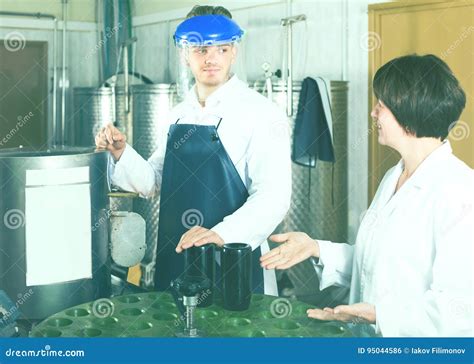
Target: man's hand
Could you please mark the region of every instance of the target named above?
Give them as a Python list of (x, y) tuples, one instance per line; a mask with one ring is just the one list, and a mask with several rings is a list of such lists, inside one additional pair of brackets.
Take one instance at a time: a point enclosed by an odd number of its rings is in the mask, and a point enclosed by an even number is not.
[(376, 311), (374, 305), (367, 303), (357, 303), (350, 305), (341, 305), (334, 308), (315, 309), (311, 309), (307, 310), (308, 317), (321, 320), (330, 321), (337, 321), (357, 323), (364, 323), (375, 324), (376, 320)]
[(184, 250), (194, 246), (201, 246), (207, 244), (213, 243), (219, 246), (223, 246), (224, 242), (222, 238), (215, 232), (211, 230), (204, 228), (200, 226), (195, 226), (182, 235), (181, 239), (176, 248), (176, 252), (180, 253)]
[(261, 257), (260, 260), (261, 266), (266, 269), (287, 269), (311, 257), (319, 257), (319, 245), (317, 241), (310, 238), (307, 234), (300, 232), (290, 232), (290, 233), (271, 235), (270, 240), (279, 243), (283, 243), (278, 247), (273, 249)]
[(113, 126), (113, 124), (108, 124), (106, 127), (102, 128), (95, 138), (96, 146), (98, 150), (109, 150), (113, 156), (115, 160), (119, 160), (126, 146), (126, 139), (125, 135), (121, 133), (118, 129)]

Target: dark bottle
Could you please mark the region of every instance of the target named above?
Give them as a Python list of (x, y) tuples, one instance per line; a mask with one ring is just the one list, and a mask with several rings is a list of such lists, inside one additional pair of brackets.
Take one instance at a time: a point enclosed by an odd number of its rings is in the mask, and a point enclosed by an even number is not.
[(213, 302), (215, 275), (215, 244), (207, 244), (199, 247), (194, 246), (185, 250), (184, 255), (184, 260), (185, 274), (189, 276), (208, 278), (211, 282), (211, 287), (199, 293), (198, 302), (198, 307), (209, 307)]
[(251, 274), (252, 270), (252, 250), (249, 244), (242, 243), (233, 243), (229, 244), (225, 244), (222, 249), (221, 256), (222, 279), (223, 285), (223, 303), (225, 310), (242, 311), (249, 308), (251, 297), (252, 278)]

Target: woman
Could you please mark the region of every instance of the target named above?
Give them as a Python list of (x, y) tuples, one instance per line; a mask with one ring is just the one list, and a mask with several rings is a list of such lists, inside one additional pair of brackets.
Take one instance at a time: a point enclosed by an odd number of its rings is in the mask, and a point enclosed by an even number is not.
[(375, 323), (376, 334), (387, 336), (473, 336), (472, 322), (473, 276), (472, 272), (473, 220), (473, 170), (453, 155), (447, 135), (458, 119), (465, 105), (465, 94), (449, 68), (442, 60), (433, 55), (420, 56), (410, 55), (391, 60), (376, 72), (373, 83), (373, 89), (378, 101), (371, 113), (378, 131), (378, 142), (394, 149), (401, 154), (401, 161), (386, 173), (362, 222), (354, 246), (313, 239), (301, 232), (273, 235), (270, 240), (283, 244), (261, 257), (261, 265), (267, 269), (286, 269), (311, 257), (320, 280), (320, 290), (332, 285), (350, 287), (350, 304), (331, 308), (307, 310), (308, 316), (317, 319)]

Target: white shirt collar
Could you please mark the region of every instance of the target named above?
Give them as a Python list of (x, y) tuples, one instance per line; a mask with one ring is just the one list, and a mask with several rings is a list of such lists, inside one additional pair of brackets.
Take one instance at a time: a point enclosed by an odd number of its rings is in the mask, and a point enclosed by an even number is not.
[[(420, 188), (424, 186), (427, 183), (431, 183), (434, 177), (435, 171), (439, 171), (439, 162), (447, 156), (452, 154), (452, 148), (450, 144), (449, 140), (446, 139), (443, 143), (426, 157), (418, 167), (412, 176), (409, 180), (411, 184)], [(397, 180), (404, 168), (404, 163), (402, 158), (397, 165), (396, 170)]]
[[(241, 82), (235, 74), (230, 79), (223, 84), (210, 95), (206, 100), (206, 106), (214, 106), (233, 95), (235, 88)], [(192, 105), (201, 107), (197, 97), (196, 89), (196, 85), (194, 85), (187, 94), (185, 98), (186, 103), (188, 103)]]

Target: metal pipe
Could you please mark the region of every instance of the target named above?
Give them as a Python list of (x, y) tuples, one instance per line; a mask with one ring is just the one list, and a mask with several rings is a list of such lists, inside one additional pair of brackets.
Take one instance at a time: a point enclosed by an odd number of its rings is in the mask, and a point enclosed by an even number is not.
[[(53, 42), (53, 50), (54, 54), (53, 59), (53, 103), (52, 111), (53, 115), (52, 122), (52, 131), (53, 139), (49, 138), (48, 142), (49, 146), (54, 145), (57, 133), (57, 59), (58, 53), (57, 40), (58, 22), (56, 16), (54, 19)], [(50, 142), (53, 141), (53, 143)]]
[[(282, 24), (286, 29), (286, 34), (287, 38), (286, 45), (286, 54), (287, 54), (285, 66), (282, 70), (284, 74), (284, 80), (286, 80), (287, 88), (287, 94), (286, 92), (287, 100), (287, 104), (286, 108), (287, 112), (287, 116), (292, 116), (292, 101), (291, 103), (292, 95), (292, 77), (291, 73), (292, 65), (291, 66), (292, 60), (292, 44), (291, 40), (292, 38), (291, 31), (291, 27), (286, 27), (285, 23), (283, 18), (282, 20)], [(290, 18), (293, 14), (292, 7), (292, 0), (286, 0), (286, 19)]]
[(270, 69), (272, 68), (268, 62), (264, 62), (261, 66), (264, 72), (265, 80), (265, 87), (267, 94), (267, 98), (272, 101), (273, 100), (272, 85), (272, 78), (273, 74)]
[(124, 81), (124, 93), (125, 113), (129, 114), (128, 113), (130, 112), (129, 103), (129, 82), (128, 61), (128, 46), (124, 44), (123, 49), (123, 61)]
[(66, 55), (67, 33), (67, 6), (68, 0), (62, 0), (62, 17), (63, 22), (62, 43), (62, 88), (61, 93), (62, 91), (61, 98), (61, 137), (60, 144), (63, 145), (65, 144), (65, 126), (66, 104), (66, 66), (67, 68), (66, 59)]
[[(57, 17), (51, 14), (39, 13), (20, 12), (4, 11), (0, 11), (0, 16), (28, 17), (41, 19), (44, 18), (51, 19), (53, 22), (53, 88), (52, 92), (53, 96), (52, 105), (52, 123), (51, 127), (52, 131), (53, 142), (55, 141), (57, 133), (57, 61), (58, 55), (57, 38), (58, 24)], [(51, 147), (51, 139), (50, 137), (48, 143)]]
[(267, 77), (266, 80), (267, 98), (272, 101), (273, 101), (273, 97), (272, 82), (271, 77)]
[(41, 18), (45, 18), (56, 19), (55, 15), (43, 13), (37, 12), (38, 13), (30, 12), (24, 12), (4, 11), (0, 11), (0, 15), (5, 16), (9, 16), (28, 17), (34, 17), (39, 19)]
[(348, 64), (348, 37), (349, 39), (348, 30), (349, 29), (348, 22), (348, 0), (344, 0), (341, 4), (342, 4), (342, 27), (341, 31), (342, 35), (342, 48), (341, 52), (342, 56), (341, 59), (342, 63), (341, 68), (341, 80), (347, 80)]
[(128, 55), (128, 47), (137, 41), (137, 37), (133, 37), (128, 39), (121, 44), (122, 48), (122, 60), (124, 79), (124, 92), (125, 108), (125, 112), (128, 113), (130, 112), (129, 93), (129, 71), (128, 60), (129, 62)]
[[(292, 106), (293, 106), (292, 101), (292, 40), (292, 29), (291, 25), (286, 28), (287, 30), (287, 43), (286, 50), (287, 54), (286, 69), (283, 69), (286, 75), (287, 87), (287, 94), (286, 92), (287, 100), (287, 116), (291, 117), (293, 113)], [(286, 13), (286, 19), (288, 19), (293, 15), (292, 6), (292, 0), (287, 0)], [(282, 19), (282, 24), (285, 28), (288, 25), (283, 23), (285, 22)]]
[(286, 17), (290, 17), (292, 14), (292, 0), (287, 0), (286, 3)]
[(288, 45), (287, 50), (288, 54), (287, 56), (288, 60), (287, 87), (287, 115), (291, 117), (293, 114), (293, 95), (292, 88), (293, 84), (292, 75), (292, 25), (297, 22), (304, 21), (306, 20), (306, 14), (299, 14), (301, 15), (293, 16), (281, 19), (281, 25), (287, 28), (287, 43)]
[(108, 123), (113, 123), (116, 127), (118, 122), (117, 118), (118, 118), (116, 111), (116, 88), (115, 83), (111, 83), (110, 87), (112, 91), (111, 98), (112, 108), (112, 112), (111, 119), (113, 120), (109, 120)]

